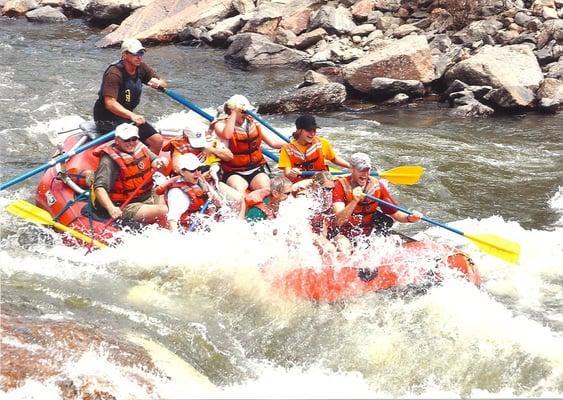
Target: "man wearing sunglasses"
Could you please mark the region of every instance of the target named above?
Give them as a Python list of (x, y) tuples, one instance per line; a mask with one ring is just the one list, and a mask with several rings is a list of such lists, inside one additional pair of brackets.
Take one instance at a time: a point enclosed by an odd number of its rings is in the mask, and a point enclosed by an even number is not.
[(383, 200), (392, 204), (396, 204), (385, 185), (370, 174), (372, 167), (369, 156), (364, 153), (355, 153), (350, 157), (351, 175), (337, 179), (333, 194), (333, 208), (336, 218), (336, 225), (342, 234), (351, 239), (361, 236), (369, 236), (372, 232), (383, 235), (389, 234), (390, 229), (395, 220), (402, 223), (411, 223), (418, 222), (423, 215), (416, 211), (411, 215), (399, 211), (393, 207), (382, 205), (365, 197), (364, 193)]
[[(95, 212), (99, 217), (116, 219), (133, 220), (148, 224), (158, 222), (164, 223), (167, 210), (166, 205), (153, 193), (152, 168), (156, 169), (166, 166), (168, 162), (165, 158), (159, 158), (140, 142), (138, 128), (131, 124), (122, 124), (117, 127), (115, 140), (96, 149), (93, 154), (101, 159), (94, 176), (94, 191), (96, 198), (94, 205)], [(125, 207), (120, 207), (124, 202), (129, 202)]]
[(94, 117), (98, 130), (102, 133), (106, 133), (114, 129), (120, 124), (134, 122), (139, 128), (140, 140), (147, 145), (153, 153), (159, 154), (163, 141), (162, 136), (145, 120), (144, 116), (134, 112), (135, 107), (140, 103), (143, 83), (155, 89), (168, 87), (167, 83), (156, 75), (155, 71), (142, 60), (146, 51), (141, 42), (133, 38), (123, 40), (121, 48), (121, 59), (117, 62), (111, 64), (104, 72), (102, 82), (94, 108)]
[(164, 194), (168, 208), (167, 218), (169, 228), (173, 233), (181, 229), (185, 231), (189, 230), (194, 222), (193, 217), (195, 213), (204, 212), (207, 214), (211, 213), (211, 208), (204, 208), (207, 201), (212, 201), (216, 210), (222, 206), (222, 200), (218, 193), (207, 182), (201, 173), (209, 169), (209, 166), (203, 164), (194, 153), (187, 153), (179, 156), (175, 166), (177, 175), (159, 185), (156, 191), (157, 194)]

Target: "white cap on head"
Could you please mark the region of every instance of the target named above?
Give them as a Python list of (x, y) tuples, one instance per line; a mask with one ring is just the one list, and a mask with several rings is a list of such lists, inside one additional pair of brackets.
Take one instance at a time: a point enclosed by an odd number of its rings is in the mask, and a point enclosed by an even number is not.
[(249, 101), (245, 96), (238, 94), (236, 94), (229, 98), (226, 103), (225, 103), (228, 108), (233, 109), (238, 108), (244, 111), (247, 110), (252, 110), (253, 108)]
[(123, 52), (128, 52), (132, 54), (136, 54), (141, 51), (145, 51), (145, 49), (140, 41), (134, 38), (129, 38), (122, 41), (121, 50)]
[(128, 123), (124, 123), (116, 127), (115, 132), (115, 136), (121, 139), (126, 140), (127, 140), (133, 137), (139, 137), (139, 134), (138, 127), (134, 125)]
[(180, 171), (184, 169), (191, 171), (195, 171), (195, 170), (203, 165), (199, 159), (198, 160), (197, 156), (191, 153), (186, 153), (188, 154), (183, 154), (179, 156), (178, 160), (177, 165), (178, 170)]
[(189, 140), (191, 146), (196, 149), (201, 149), (207, 147), (208, 143), (206, 136), (206, 132), (208, 128), (206, 124), (198, 120), (193, 120), (184, 128), (183, 132)]
[(369, 169), (373, 168), (372, 167), (370, 159), (368, 155), (364, 153), (359, 152), (353, 154), (350, 159), (350, 163), (353, 168), (360, 170), (371, 168)]

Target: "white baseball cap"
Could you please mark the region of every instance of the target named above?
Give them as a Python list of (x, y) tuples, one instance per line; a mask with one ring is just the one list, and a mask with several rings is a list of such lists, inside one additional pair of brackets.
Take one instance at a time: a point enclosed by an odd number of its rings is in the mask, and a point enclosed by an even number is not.
[(183, 130), (184, 135), (188, 138), (191, 146), (196, 149), (201, 149), (205, 148), (208, 144), (206, 133), (208, 126), (204, 123), (198, 120), (194, 120), (189, 123)]
[(238, 108), (244, 111), (248, 110), (252, 110), (253, 108), (249, 101), (245, 96), (238, 94), (236, 94), (229, 98), (226, 103), (225, 103), (228, 108), (233, 109)]
[(191, 153), (186, 153), (188, 154), (183, 154), (179, 156), (178, 160), (177, 165), (178, 170), (180, 171), (184, 169), (191, 171), (194, 171), (203, 165), (199, 159), (195, 155)]
[(121, 50), (123, 52), (128, 52), (132, 54), (136, 54), (143, 50), (143, 52), (147, 49), (145, 49), (140, 41), (134, 38), (129, 38), (122, 41)]
[(368, 155), (364, 153), (359, 152), (352, 154), (352, 155), (350, 159), (350, 163), (353, 168), (360, 170), (369, 169), (367, 168), (371, 169), (372, 167), (370, 159)]
[(124, 140), (127, 140), (133, 137), (139, 137), (139, 134), (137, 126), (128, 123), (124, 123), (116, 127), (115, 132), (115, 136), (120, 138)]

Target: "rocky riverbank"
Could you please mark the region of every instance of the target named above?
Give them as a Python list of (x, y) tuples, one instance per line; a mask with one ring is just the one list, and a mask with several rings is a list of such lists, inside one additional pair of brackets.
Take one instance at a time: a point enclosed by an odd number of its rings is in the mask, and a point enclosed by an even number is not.
[(307, 70), (302, 86), (260, 105), (260, 112), (269, 113), (337, 109), (352, 97), (383, 104), (404, 104), (421, 99), (439, 99), (449, 104), (453, 116), (481, 116), (504, 112), (535, 110), (553, 113), (561, 110), (563, 105), (563, 0), (339, 0), (76, 0), (0, 0), (3, 15), (10, 17), (24, 16), (32, 22), (62, 22), (70, 18), (80, 17), (95, 25), (104, 27), (107, 33), (97, 44), (102, 47), (118, 45), (124, 38), (134, 36), (150, 44), (175, 42), (192, 46), (205, 45), (226, 48), (225, 60), (242, 68), (289, 67)]

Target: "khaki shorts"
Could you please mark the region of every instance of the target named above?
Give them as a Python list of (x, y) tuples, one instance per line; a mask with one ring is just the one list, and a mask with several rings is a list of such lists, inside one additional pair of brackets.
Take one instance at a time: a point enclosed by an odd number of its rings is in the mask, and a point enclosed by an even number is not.
[(151, 196), (144, 201), (140, 202), (132, 202), (125, 207), (122, 212), (122, 219), (134, 219), (134, 217), (143, 205), (153, 205), (160, 204), (160, 197), (153, 192)]

